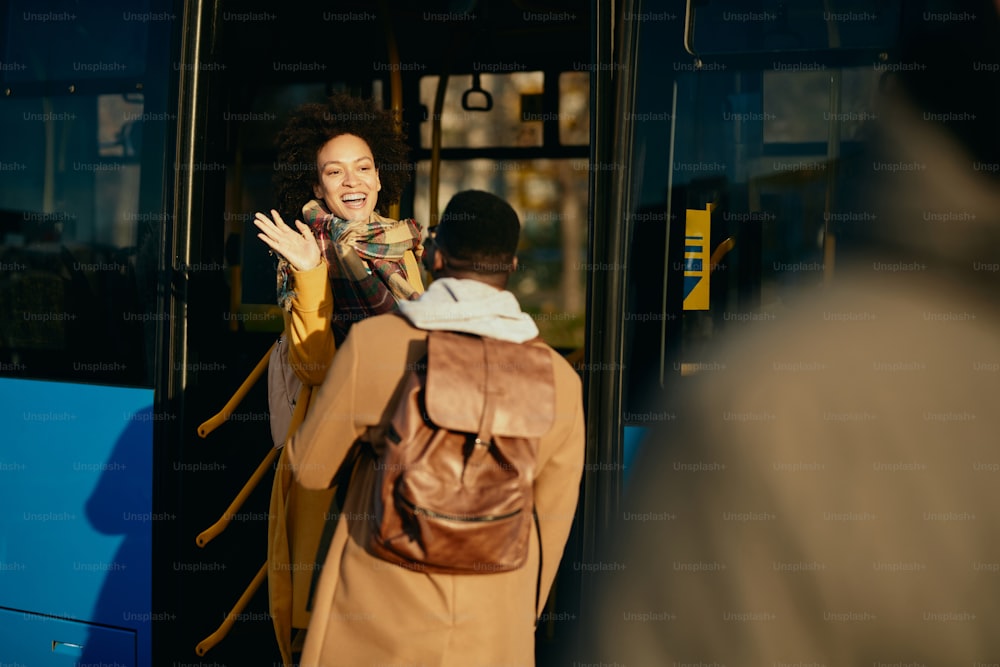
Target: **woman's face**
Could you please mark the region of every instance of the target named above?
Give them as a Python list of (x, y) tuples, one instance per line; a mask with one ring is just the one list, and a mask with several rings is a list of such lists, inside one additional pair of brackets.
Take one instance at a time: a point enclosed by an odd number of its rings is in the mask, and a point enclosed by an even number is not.
[(381, 185), (370, 148), (364, 140), (352, 134), (342, 134), (328, 141), (317, 153), (317, 164), (319, 183), (314, 186), (314, 196), (323, 200), (330, 211), (338, 217), (348, 221), (369, 220), (375, 208)]

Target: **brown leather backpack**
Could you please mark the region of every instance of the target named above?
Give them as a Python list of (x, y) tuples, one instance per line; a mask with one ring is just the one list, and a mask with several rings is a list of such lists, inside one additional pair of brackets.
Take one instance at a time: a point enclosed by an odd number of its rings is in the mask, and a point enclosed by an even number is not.
[(426, 363), (410, 370), (378, 455), (372, 533), (369, 549), (376, 556), (414, 570), (450, 574), (496, 573), (521, 568), (526, 561), (533, 518), (533, 487), (538, 440), (552, 428), (556, 397), (550, 348), (535, 341), (519, 344), (459, 333), (435, 331), (428, 334)]

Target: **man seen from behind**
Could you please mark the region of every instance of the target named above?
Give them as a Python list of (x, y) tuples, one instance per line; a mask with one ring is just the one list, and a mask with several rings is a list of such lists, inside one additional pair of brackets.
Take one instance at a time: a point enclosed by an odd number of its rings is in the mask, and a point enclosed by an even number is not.
[(432, 270), (434, 281), (418, 300), (400, 303), (401, 313), (378, 316), (356, 323), (334, 361), (304, 424), (288, 443), (296, 479), (307, 488), (328, 488), (356, 440), (374, 444), (365, 451), (379, 450), (408, 373), (427, 355), (427, 332), (441, 329), (543, 348), (551, 357), (555, 394), (553, 415), (541, 415), (553, 425), (538, 441), (533, 478), (533, 494), (537, 523), (531, 532), (526, 563), (517, 570), (463, 574), (440, 574), (397, 565), (374, 556), (367, 547), (373, 528), (375, 486), (380, 464), (375, 453), (363, 454), (351, 477), (313, 600), (313, 612), (301, 661), (302, 666), (417, 664), (470, 667), (492, 665), (534, 665), (534, 626), (552, 585), (574, 516), (584, 461), (584, 427), (581, 383), (575, 371), (558, 353), (539, 340), (536, 324), (505, 288), (516, 261), (520, 224), (513, 208), (494, 194), (468, 190), (454, 196), (443, 214), (425, 264)]

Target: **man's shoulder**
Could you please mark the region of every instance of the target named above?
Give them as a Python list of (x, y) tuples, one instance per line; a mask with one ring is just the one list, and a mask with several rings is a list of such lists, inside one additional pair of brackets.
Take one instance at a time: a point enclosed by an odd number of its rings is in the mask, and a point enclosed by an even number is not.
[(400, 331), (404, 332), (408, 331), (418, 336), (425, 336), (427, 332), (423, 332), (415, 327), (404, 317), (396, 313), (384, 313), (386, 314), (375, 315), (364, 319), (354, 324), (351, 329), (351, 335), (357, 334), (371, 334), (386, 331)]
[[(398, 344), (404, 341), (419, 340), (426, 338), (431, 332), (416, 327), (404, 317), (397, 314), (392, 313), (373, 316), (359, 322), (352, 326), (350, 336), (355, 340), (355, 344), (364, 347), (381, 347), (392, 341)], [(542, 340), (538, 339), (524, 344), (535, 345), (546, 350), (552, 358), (553, 373), (558, 387), (581, 387), (582, 383), (576, 370), (563, 355)]]
[(371, 347), (383, 348), (395, 344), (405, 344), (409, 341), (425, 338), (427, 333), (415, 327), (403, 317), (394, 313), (389, 313), (369, 317), (354, 324), (351, 328), (349, 335), (354, 345), (364, 349)]

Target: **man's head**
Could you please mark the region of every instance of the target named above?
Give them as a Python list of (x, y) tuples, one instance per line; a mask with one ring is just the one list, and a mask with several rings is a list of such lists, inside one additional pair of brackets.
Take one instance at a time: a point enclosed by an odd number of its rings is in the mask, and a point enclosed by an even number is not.
[(517, 264), (516, 253), (520, 229), (520, 224), (517, 214), (509, 204), (495, 195), (483, 191), (469, 190), (458, 193), (450, 200), (435, 230), (434, 249), (428, 258), (431, 269), (436, 277), (472, 278), (503, 288)]

